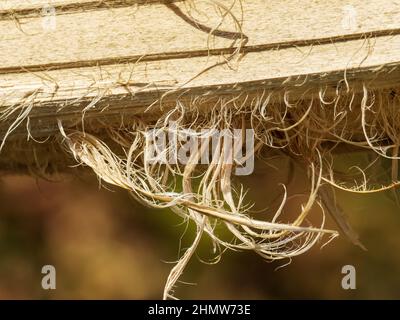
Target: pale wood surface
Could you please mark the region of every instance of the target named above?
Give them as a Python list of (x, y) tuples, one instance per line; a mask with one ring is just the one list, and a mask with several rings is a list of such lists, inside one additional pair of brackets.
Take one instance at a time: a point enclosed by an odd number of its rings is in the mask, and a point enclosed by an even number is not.
[[(266, 89), (301, 91), (304, 86), (317, 89), (326, 85), (333, 86), (345, 79), (355, 84), (367, 83), (373, 87), (396, 86), (400, 77), (398, 66), (400, 59), (400, 1), (310, 1), (221, 0), (219, 7), (212, 1), (110, 1), (68, 0), (53, 1), (36, 0), (26, 1), (8, 0), (0, 3), (0, 111), (10, 106), (17, 106), (29, 96), (37, 107), (32, 109), (30, 118), (55, 119), (81, 117), (81, 111), (86, 108), (88, 116), (97, 117), (101, 108), (102, 116), (110, 114), (143, 112), (148, 106), (158, 101), (165, 92), (176, 90), (176, 94), (168, 95), (162, 102), (173, 104), (177, 93), (189, 95), (203, 94), (214, 95)], [(48, 2), (56, 8), (56, 29), (51, 31), (43, 29), (41, 7)], [(356, 14), (356, 23), (351, 30), (342, 23), (349, 5)], [(243, 46), (241, 60), (232, 59), (228, 64), (221, 64), (239, 45)], [(34, 134), (47, 133), (54, 129), (45, 130), (44, 120), (32, 128)], [(237, 21), (228, 13), (223, 23), (219, 24), (228, 7)], [(0, 123), (0, 132), (4, 132), (8, 125), (9, 121)], [(241, 29), (236, 25), (239, 20)], [(90, 104), (95, 98), (96, 104)]]
[[(61, 68), (65, 66), (76, 66), (100, 63), (116, 63), (119, 59), (134, 60), (144, 56), (154, 55), (173, 58), (177, 53), (187, 53), (187, 56), (200, 55), (204, 56), (209, 54), (208, 49), (216, 50), (210, 54), (219, 54), (222, 49), (227, 49), (233, 42), (232, 38), (240, 38), (239, 30), (229, 15), (219, 29), (233, 33), (227, 36), (211, 36), (203, 30), (194, 27), (177, 14), (168, 6), (158, 3), (138, 6), (112, 7), (109, 0), (110, 9), (99, 8), (67, 14), (63, 10), (59, 12), (56, 19), (57, 26), (54, 31), (46, 32), (41, 25), (43, 20), (37, 8), (38, 16), (34, 18), (3, 19), (0, 23), (0, 39), (1, 43), (0, 62), (0, 72), (43, 65)], [(297, 1), (275, 1), (251, 0), (242, 2), (242, 6), (236, 5), (232, 7), (232, 13), (240, 20), (243, 16), (242, 32), (248, 39), (246, 46), (253, 51), (287, 46), (326, 43), (362, 38), (364, 33), (380, 34), (397, 34), (400, 30), (400, 1), (372, 1), (365, 5), (365, 1), (331, 1), (328, 6), (324, 1), (303, 1), (300, 9)], [(188, 8), (186, 2), (174, 4), (186, 17), (190, 14), (205, 26), (211, 29), (217, 26), (221, 18), (214, 11), (216, 6), (207, 1), (197, 1), (196, 10)], [(345, 30), (342, 25), (345, 9), (351, 2), (356, 14), (357, 22), (353, 30)], [(233, 0), (220, 1), (228, 8)], [(60, 1), (67, 4), (73, 1)]]

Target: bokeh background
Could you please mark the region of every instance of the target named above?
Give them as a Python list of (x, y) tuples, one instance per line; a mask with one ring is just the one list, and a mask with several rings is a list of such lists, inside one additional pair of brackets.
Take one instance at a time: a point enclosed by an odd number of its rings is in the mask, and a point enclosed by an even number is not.
[[(173, 262), (179, 255), (179, 242), (185, 230), (182, 220), (168, 210), (155, 210), (141, 206), (125, 191), (110, 187), (99, 187), (99, 183), (94, 176), (86, 174), (74, 176), (59, 176), (49, 181), (21, 175), (5, 175), (0, 180), (0, 299), (161, 299), (164, 284)], [(253, 252), (239, 252), (227, 251), (218, 264), (207, 264), (200, 262), (212, 257), (212, 249), (208, 241), (203, 241), (198, 252), (198, 257), (194, 257), (186, 270), (176, 291), (177, 298), (193, 299), (400, 299), (400, 217), (399, 210), (389, 192), (375, 195), (360, 195), (338, 192), (337, 199), (368, 251), (364, 251), (352, 244), (343, 235), (321, 249), (323, 241), (303, 255), (295, 258), (283, 268), (278, 268), (289, 261), (267, 262)], [(287, 170), (276, 170), (273, 165), (264, 166), (243, 181), (249, 189), (250, 200), (261, 204), (259, 208), (266, 207), (265, 198), (277, 196), (282, 190), (278, 183), (288, 174)], [(47, 264), (55, 265), (57, 272), (57, 290), (46, 290), (41, 289), (41, 267)], [(341, 267), (348, 264), (354, 265), (357, 272), (357, 290), (343, 290), (341, 286)], [(289, 191), (302, 193), (307, 189), (307, 181), (300, 173), (296, 173)], [(193, 233), (190, 227), (183, 237), (182, 247), (192, 239)], [(297, 211), (299, 203), (288, 206), (287, 211)], [(336, 228), (335, 224), (328, 217), (328, 227)]]

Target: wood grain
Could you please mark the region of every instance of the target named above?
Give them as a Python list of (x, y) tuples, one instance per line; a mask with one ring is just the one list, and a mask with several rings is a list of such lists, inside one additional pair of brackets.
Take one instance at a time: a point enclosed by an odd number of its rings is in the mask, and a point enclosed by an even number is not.
[[(166, 1), (162, 2), (65, 0), (50, 2), (56, 9), (56, 28), (50, 31), (43, 27), (40, 10), (46, 1), (38, 0), (24, 1), (8, 0), (0, 5), (0, 112), (11, 106), (19, 107), (29, 96), (34, 106), (30, 114), (31, 119), (42, 119), (32, 130), (34, 136), (56, 131), (54, 125), (57, 119), (80, 119), (84, 109), (89, 117), (111, 116), (123, 112), (129, 114), (142, 113), (148, 106), (157, 104), (163, 95), (162, 104), (173, 105), (176, 97), (201, 95), (216, 96), (224, 94), (251, 94), (260, 90), (289, 90), (303, 94), (305, 86), (312, 91), (325, 86), (334, 87), (340, 82), (349, 81), (356, 87), (364, 83), (371, 87), (395, 87), (399, 82), (400, 42), (400, 1), (394, 1), (334, 1), (329, 3), (305, 0), (300, 9), (297, 1), (277, 1), (251, 0), (246, 1), (222, 0), (218, 6), (212, 1)], [(355, 22), (349, 29), (345, 18), (351, 8), (356, 13)], [(0, 123), (0, 132), (4, 132), (13, 117)], [(242, 54), (231, 56), (238, 48)]]

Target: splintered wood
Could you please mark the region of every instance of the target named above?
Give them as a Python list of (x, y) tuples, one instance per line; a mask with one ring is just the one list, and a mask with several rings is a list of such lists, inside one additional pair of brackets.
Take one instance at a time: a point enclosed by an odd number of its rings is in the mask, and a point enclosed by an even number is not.
[(83, 119), (102, 119), (95, 124), (120, 122), (122, 117), (138, 114), (150, 118), (174, 105), (177, 98), (190, 100), (194, 97), (206, 96), (210, 104), (221, 95), (245, 93), (250, 97), (261, 90), (289, 92), (293, 98), (297, 94), (303, 98), (323, 88), (326, 93), (351, 85), (353, 90), (360, 91), (366, 82), (370, 88), (393, 87), (399, 79), (400, 43), (400, 7), (398, 1), (372, 1), (367, 4), (363, 0), (325, 2), (308, 0), (302, 2), (300, 8), (296, 1), (232, 0), (215, 1), (61, 0), (57, 1), (33, 0), (29, 1), (3, 0), (0, 4), (0, 115), (0, 136), (11, 140), (29, 137), (40, 139), (59, 132), (58, 122), (63, 121), (64, 128), (73, 127)]
[[(33, 175), (46, 176), (78, 165), (91, 168), (100, 181), (128, 190), (138, 200), (153, 208), (171, 208), (182, 217), (196, 224), (196, 238), (168, 275), (163, 298), (173, 297), (175, 285), (204, 235), (208, 235), (213, 243), (218, 261), (225, 248), (254, 251), (268, 260), (289, 259), (308, 250), (325, 235), (331, 240), (337, 235), (336, 231), (325, 228), (325, 212), (330, 213), (343, 233), (355, 244), (363, 247), (335, 200), (333, 188), (355, 193), (371, 193), (399, 188), (398, 167), (400, 141), (399, 84), (400, 40), (400, 3), (396, 1), (339, 0), (335, 1), (195, 0), (175, 1), (91, 0), (29, 1), (3, 0), (0, 5), (0, 169), (7, 172), (26, 171)], [(259, 221), (245, 201), (246, 190), (232, 179), (235, 171), (249, 161), (252, 175), (255, 155), (265, 156), (265, 162), (277, 158), (290, 165), (277, 169), (288, 173), (286, 181), (280, 181), (281, 203), (276, 198), (263, 206), (265, 213)], [(235, 138), (217, 135), (216, 148), (196, 144), (185, 162), (149, 161), (149, 132), (163, 133), (163, 138), (151, 137), (153, 146), (172, 132), (180, 137), (179, 143), (172, 139), (162, 145), (160, 155), (174, 154), (187, 155), (186, 142), (192, 138), (209, 139), (207, 128), (212, 132), (236, 132)], [(350, 149), (372, 154), (376, 157), (364, 166), (356, 163), (342, 171), (333, 164), (340, 153), (348, 154)], [(290, 189), (294, 162), (303, 168), (309, 183), (309, 195), (294, 193)], [(378, 159), (391, 160), (391, 169), (381, 175), (371, 172), (374, 165), (380, 166)], [(227, 162), (227, 156), (246, 147), (246, 155)], [(298, 210), (293, 206), (286, 210), (286, 203), (303, 196)], [(316, 222), (308, 216), (319, 211), (321, 219)]]

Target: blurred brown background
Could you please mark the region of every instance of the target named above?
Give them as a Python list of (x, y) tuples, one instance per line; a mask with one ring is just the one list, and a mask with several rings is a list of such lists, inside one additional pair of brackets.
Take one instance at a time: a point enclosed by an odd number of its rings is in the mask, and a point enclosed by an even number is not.
[[(51, 182), (24, 176), (3, 176), (0, 185), (0, 299), (7, 299), (82, 299), (101, 298), (144, 299), (161, 298), (164, 284), (173, 261), (178, 257), (179, 240), (185, 229), (179, 218), (167, 210), (153, 210), (137, 204), (126, 191), (100, 189), (96, 178), (60, 177), (60, 181)], [(321, 243), (283, 268), (275, 269), (289, 261), (267, 262), (254, 253), (229, 251), (224, 254), (220, 263), (213, 265), (204, 264), (194, 257), (180, 280), (193, 284), (180, 283), (176, 293), (176, 297), (191, 299), (260, 299), (325, 298), (330, 299), (371, 298), (400, 298), (400, 234), (400, 219), (399, 210), (388, 194), (368, 195), (355, 195), (339, 192), (338, 201), (349, 216), (353, 227), (359, 232), (361, 239), (369, 251), (365, 252), (349, 243), (342, 235), (321, 250)], [(277, 185), (279, 174), (261, 170), (251, 177), (245, 179), (253, 199), (258, 200), (281, 190)], [(41, 289), (41, 267), (47, 264), (55, 265), (57, 272), (57, 290), (46, 290)], [(357, 290), (346, 290), (341, 289), (341, 267), (348, 264), (354, 265), (357, 271)], [(203, 260), (212, 257), (210, 243), (204, 240), (198, 254)], [(184, 243), (191, 240), (191, 235), (188, 231)], [(332, 221), (328, 221), (328, 226), (336, 228)]]

